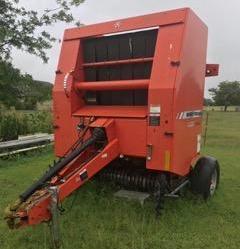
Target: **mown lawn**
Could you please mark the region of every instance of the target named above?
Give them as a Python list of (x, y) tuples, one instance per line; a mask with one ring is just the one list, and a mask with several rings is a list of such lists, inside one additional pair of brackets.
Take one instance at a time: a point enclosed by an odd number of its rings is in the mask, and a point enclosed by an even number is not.
[[(93, 249), (123, 249), (128, 248), (137, 249), (150, 248), (173, 249), (182, 248), (187, 249), (191, 248), (195, 249), (202, 248), (231, 249), (240, 248), (240, 120), (240, 113), (210, 112), (207, 143), (203, 153), (217, 157), (221, 165), (221, 181), (219, 189), (213, 199), (206, 203), (189, 193), (182, 199), (166, 201), (164, 213), (160, 219), (156, 219), (152, 201), (147, 202), (142, 208), (139, 203), (122, 201), (113, 197), (114, 190), (107, 186), (103, 186), (96, 182), (90, 182), (79, 191), (77, 195), (70, 196), (64, 204), (66, 211), (61, 218), (61, 227), (63, 243), (63, 248), (72, 249), (78, 248)], [(17, 198), (18, 194), (26, 188), (34, 179), (38, 177), (51, 161), (53, 156), (51, 151), (46, 151), (35, 155), (22, 157), (6, 161), (0, 161), (0, 216), (3, 217), (3, 211), (6, 206)], [(10, 231), (1, 217), (0, 222), (0, 249), (26, 249), (49, 248), (49, 231), (46, 224), (19, 230)]]

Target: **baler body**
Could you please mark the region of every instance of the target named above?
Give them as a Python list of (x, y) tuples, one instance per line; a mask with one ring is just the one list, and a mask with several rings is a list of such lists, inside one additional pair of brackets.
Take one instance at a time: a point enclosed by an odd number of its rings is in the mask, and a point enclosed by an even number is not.
[[(219, 169), (217, 161), (210, 158), (199, 158), (201, 138), (204, 85), (206, 76), (214, 76), (218, 74), (218, 65), (212, 64), (206, 65), (207, 39), (207, 27), (189, 8), (114, 21), (65, 30), (53, 91), (54, 126), (55, 132), (55, 153), (59, 158), (40, 179), (19, 196), (19, 200), (9, 209), (5, 217), (11, 228), (37, 224), (49, 220), (55, 215), (51, 213), (51, 204), (54, 199), (60, 202), (98, 173), (123, 185), (154, 193), (157, 201), (156, 210), (158, 214), (166, 194), (174, 195), (190, 181), (191, 176), (197, 186), (202, 186), (202, 182), (207, 182), (208, 194), (217, 186)], [(198, 178), (199, 174), (191, 174), (204, 164), (203, 170), (212, 173), (203, 180)], [(52, 187), (56, 190), (57, 196), (52, 196)], [(202, 193), (206, 196), (205, 185)], [(198, 166), (193, 166), (198, 159)], [(210, 166), (206, 167), (207, 161)]]
[(120, 155), (146, 158), (146, 168), (158, 171), (165, 171), (183, 176), (189, 173), (192, 160), (199, 154), (200, 147), (204, 86), (206, 72), (207, 26), (189, 9), (182, 9), (138, 17), (69, 29), (65, 31), (56, 77), (53, 93), (54, 106), (55, 152), (57, 156), (62, 157), (78, 137), (77, 126), (82, 118), (90, 117), (99, 118), (105, 118), (114, 120), (116, 135), (119, 141)]

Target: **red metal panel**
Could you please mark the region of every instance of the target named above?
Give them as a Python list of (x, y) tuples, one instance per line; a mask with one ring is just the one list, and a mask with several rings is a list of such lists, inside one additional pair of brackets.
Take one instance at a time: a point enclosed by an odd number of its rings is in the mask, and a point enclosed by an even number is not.
[[(71, 94), (67, 96), (63, 88), (63, 84), (65, 75), (76, 67), (78, 58), (80, 43), (79, 39), (74, 41), (68, 41), (63, 42), (57, 71), (61, 73), (56, 74), (55, 84), (53, 90), (53, 103), (54, 123), (55, 133), (54, 131), (55, 139), (55, 152), (57, 156), (63, 156), (65, 152), (69, 149), (77, 138), (76, 127), (78, 120), (71, 116), (72, 112), (76, 106), (81, 100), (76, 94), (75, 92), (72, 92), (71, 85), (73, 81), (73, 77), (70, 77), (68, 84), (69, 88), (66, 90)], [(68, 55), (71, 54), (71, 56)]]
[(89, 117), (93, 116), (98, 117), (109, 117), (136, 118), (145, 118), (147, 115), (147, 108), (143, 106), (130, 106), (132, 107), (126, 106), (86, 106), (82, 107), (77, 111), (73, 113), (73, 116), (84, 116)]
[[(114, 130), (113, 138), (117, 137), (119, 145), (119, 153), (128, 156), (142, 157), (146, 157), (146, 132), (147, 120), (144, 118), (139, 118), (141, 117), (136, 118), (132, 116), (123, 118), (120, 115), (116, 118), (99, 118), (89, 126), (94, 127), (104, 127), (108, 125), (108, 129), (106, 129), (108, 140), (110, 136), (109, 133), (110, 130)], [(110, 129), (109, 121), (115, 129)]]
[(152, 27), (170, 25), (184, 22), (185, 14), (188, 9), (186, 8), (182, 9), (174, 10), (151, 14), (143, 16), (135, 17), (124, 19), (107, 22), (98, 24), (84, 26), (80, 28), (67, 29), (64, 35), (64, 39), (67, 40), (77, 39), (85, 37), (96, 36), (112, 33), (128, 31), (132, 30), (148, 28)]
[(144, 157), (146, 157), (146, 139), (147, 137), (146, 132), (147, 122), (146, 118), (136, 118), (130, 117), (132, 118), (115, 118), (115, 122), (116, 132), (119, 142), (120, 153), (127, 156)]
[(189, 11), (186, 22), (180, 58), (181, 63), (178, 69), (177, 76), (175, 83), (174, 102), (173, 106), (174, 130), (172, 157), (172, 166), (171, 171), (181, 175), (185, 175), (188, 174), (191, 163), (191, 161), (197, 154), (198, 135), (201, 134), (201, 117), (186, 118), (180, 118), (179, 113), (193, 111), (201, 111), (203, 108), (204, 84), (205, 80), (206, 56), (207, 46), (207, 26), (191, 11)]
[(147, 161), (147, 168), (157, 170), (165, 170), (165, 151), (172, 151), (172, 137), (164, 135), (167, 133), (173, 133), (173, 114), (172, 110), (173, 102), (173, 90), (178, 66), (174, 64), (179, 61), (180, 52), (182, 43), (182, 39), (184, 28), (184, 24), (179, 24), (161, 28), (158, 35), (151, 77), (149, 86), (148, 105), (148, 113), (151, 115), (150, 111), (152, 106), (158, 106), (160, 109), (160, 126), (148, 126), (147, 131), (147, 144), (152, 146), (152, 159)]
[(207, 64), (206, 67), (206, 77), (218, 76), (219, 72), (219, 64)]

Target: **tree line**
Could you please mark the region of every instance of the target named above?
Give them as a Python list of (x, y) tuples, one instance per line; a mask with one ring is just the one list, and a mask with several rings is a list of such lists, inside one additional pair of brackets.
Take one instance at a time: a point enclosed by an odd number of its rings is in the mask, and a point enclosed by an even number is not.
[(209, 89), (209, 92), (212, 97), (212, 99), (205, 99), (204, 104), (207, 106), (211, 105), (214, 106), (224, 106), (224, 111), (227, 111), (228, 106), (240, 106), (240, 81), (222, 81), (224, 82), (220, 82), (218, 86), (215, 88), (213, 88)]
[(52, 26), (58, 22), (63, 22), (68, 23), (75, 22), (75, 25), (80, 26), (80, 21), (75, 19), (71, 12), (72, 8), (78, 6), (84, 2), (84, 0), (56, 0), (54, 8), (49, 8), (39, 11), (35, 9), (24, 8), (19, 0), (0, 0), (0, 104), (9, 107), (13, 106), (17, 109), (36, 109), (36, 103), (51, 99), (51, 93), (52, 85), (45, 82), (36, 81), (28, 74), (22, 74), (19, 69), (13, 67), (11, 63), (12, 52), (13, 48), (24, 51), (30, 54), (38, 56), (46, 64), (48, 60), (47, 52), (58, 39), (59, 38), (46, 31), (48, 26)]
[(33, 80), (32, 76), (28, 74), (22, 74), (19, 69), (13, 67), (11, 63), (6, 61), (0, 61), (0, 104), (1, 104), (7, 107), (15, 107), (16, 109), (27, 110), (32, 110), (36, 109), (37, 103), (46, 101), (51, 99), (52, 84), (47, 82), (37, 81)]

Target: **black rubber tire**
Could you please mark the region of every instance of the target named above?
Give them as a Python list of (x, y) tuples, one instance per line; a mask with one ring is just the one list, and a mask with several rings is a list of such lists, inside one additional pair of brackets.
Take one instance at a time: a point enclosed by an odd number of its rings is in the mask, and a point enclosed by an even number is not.
[(202, 197), (206, 200), (210, 197), (215, 193), (211, 194), (211, 188), (210, 190), (213, 175), (216, 171), (217, 176), (216, 183), (216, 188), (217, 190), (219, 184), (220, 178), (220, 167), (218, 162), (215, 158), (207, 156), (203, 157), (201, 157), (197, 162), (193, 170), (191, 171), (190, 176), (191, 190), (195, 193), (202, 195)]

